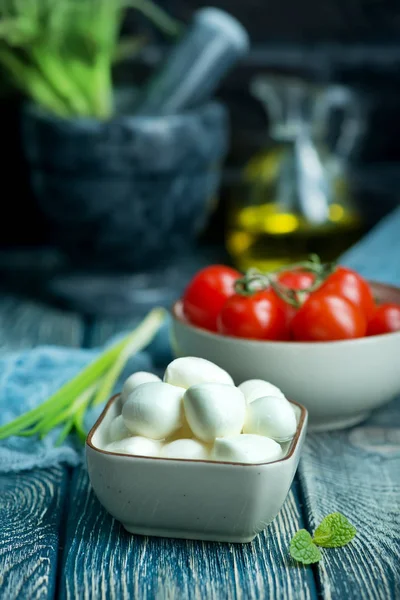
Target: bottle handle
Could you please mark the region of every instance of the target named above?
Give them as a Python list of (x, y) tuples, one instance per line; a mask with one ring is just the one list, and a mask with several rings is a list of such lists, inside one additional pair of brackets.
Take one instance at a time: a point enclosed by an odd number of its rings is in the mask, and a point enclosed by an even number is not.
[(260, 77), (255, 77), (250, 82), (250, 89), (251, 95), (259, 101), (263, 107), (267, 116), (271, 123), (277, 123), (282, 120), (283, 116), (282, 106), (278, 95), (274, 89), (275, 87)]
[(335, 146), (334, 151), (337, 156), (343, 159), (348, 159), (350, 155), (358, 144), (365, 130), (365, 125), (360, 103), (355, 93), (345, 87), (339, 86), (332, 86), (318, 95), (313, 113), (314, 121), (314, 133), (316, 129), (318, 137), (326, 137), (329, 120), (331, 111), (337, 109), (343, 109), (343, 115), (337, 140)]
[(294, 83), (289, 87), (273, 77), (268, 79), (262, 76), (257, 76), (252, 79), (250, 83), (250, 91), (253, 97), (259, 100), (263, 107), (269, 120), (270, 126), (270, 133), (278, 137), (294, 138), (303, 125), (303, 121), (300, 108), (300, 104), (303, 91), (299, 84)]

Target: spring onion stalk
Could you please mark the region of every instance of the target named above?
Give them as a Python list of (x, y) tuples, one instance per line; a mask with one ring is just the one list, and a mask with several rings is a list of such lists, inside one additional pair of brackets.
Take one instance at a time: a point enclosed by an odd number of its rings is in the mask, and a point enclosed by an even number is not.
[(104, 374), (125, 346), (127, 340), (124, 339), (104, 353), (87, 367), (77, 376), (63, 386), (41, 405), (19, 417), (10, 423), (0, 427), (0, 440), (11, 435), (16, 435), (21, 431), (32, 425), (45, 414), (50, 414), (66, 407), (73, 401), (100, 377)]
[(68, 419), (76, 413), (81, 406), (87, 406), (88, 403), (97, 389), (97, 384), (95, 384), (86, 390), (66, 409), (56, 415), (52, 414), (45, 416), (35, 427), (25, 434), (24, 431), (21, 435), (33, 435), (40, 432), (40, 437), (43, 438), (53, 429)]
[(139, 325), (131, 336), (126, 345), (117, 358), (103, 379), (100, 385), (93, 401), (93, 406), (97, 406), (107, 400), (110, 396), (115, 384), (119, 377), (129, 358), (147, 346), (160, 328), (165, 318), (166, 314), (165, 309), (154, 309), (146, 319)]
[(69, 113), (68, 105), (66, 106), (64, 100), (57, 95), (49, 86), (47, 81), (43, 77), (43, 75), (30, 65), (25, 64), (22, 60), (7, 49), (0, 46), (0, 62), (7, 71), (12, 74), (14, 82), (20, 90), (37, 104), (41, 106), (45, 109), (61, 117), (67, 117)]
[(68, 436), (72, 429), (74, 425), (74, 419), (72, 415), (67, 421), (64, 426), (57, 439), (55, 444), (56, 446), (60, 446), (65, 440)]
[[(151, 0), (0, 0), (0, 65), (14, 85), (36, 104), (49, 112), (62, 118), (90, 117), (105, 120), (112, 116), (113, 102), (112, 66), (119, 53), (120, 33), (124, 17), (129, 9), (141, 14), (167, 35), (178, 35), (181, 26)], [(137, 34), (137, 44), (130, 44), (131, 56), (140, 51), (144, 40)], [(121, 40), (122, 50), (124, 45), (127, 41)]]
[(81, 442), (84, 442), (86, 437), (86, 433), (84, 429), (84, 418), (85, 414), (93, 395), (93, 390), (89, 390), (89, 391), (86, 395), (82, 400), (80, 405), (76, 411), (72, 416), (75, 430)]
[(85, 436), (83, 425), (85, 413), (93, 398), (95, 404), (107, 400), (118, 378), (128, 359), (132, 354), (141, 350), (153, 339), (165, 319), (166, 311), (160, 307), (152, 310), (138, 327), (132, 332), (103, 352), (97, 359), (93, 361), (71, 380), (65, 384), (40, 405), (17, 418), (13, 421), (0, 427), (0, 440), (13, 435), (20, 435), (25, 436), (46, 434), (56, 426), (66, 422), (60, 438), (68, 434), (71, 429), (75, 428), (80, 438)]
[(147, 0), (127, 0), (126, 6), (134, 8), (140, 12), (162, 31), (166, 34), (174, 36), (178, 35), (181, 30), (181, 26), (176, 20), (172, 18), (159, 6)]

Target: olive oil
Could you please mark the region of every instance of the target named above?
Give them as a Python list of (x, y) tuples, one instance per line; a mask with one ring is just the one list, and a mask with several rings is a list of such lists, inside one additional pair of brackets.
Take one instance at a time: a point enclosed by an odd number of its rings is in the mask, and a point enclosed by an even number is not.
[[(361, 237), (363, 230), (362, 221), (358, 212), (352, 208), (351, 199), (346, 180), (337, 174), (332, 174), (330, 199), (325, 220), (319, 224), (311, 222), (294, 206), (283, 201), (282, 187), (278, 191), (276, 183), (284, 149), (278, 148), (271, 152), (262, 153), (252, 159), (243, 174), (243, 183), (232, 194), (228, 208), (228, 218), (226, 236), (226, 247), (237, 267), (242, 270), (253, 267), (263, 270), (269, 270), (306, 259), (312, 253), (318, 254), (324, 262), (334, 260)], [(286, 185), (290, 186), (293, 181), (287, 173)]]
[(274, 203), (249, 207), (232, 206), (226, 240), (227, 249), (237, 267), (242, 270), (254, 267), (267, 271), (295, 262), (305, 260), (312, 253), (318, 254), (323, 262), (334, 260), (344, 251), (359, 239), (361, 235), (361, 226), (358, 214), (349, 212), (338, 204), (332, 204), (329, 209), (330, 220), (321, 226), (312, 226), (301, 216), (290, 213), (281, 212)]

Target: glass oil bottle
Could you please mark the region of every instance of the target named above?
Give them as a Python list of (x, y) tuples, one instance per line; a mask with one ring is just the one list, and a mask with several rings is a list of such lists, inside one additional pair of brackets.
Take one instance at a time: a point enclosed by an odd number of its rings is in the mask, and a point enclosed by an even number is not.
[[(262, 78), (253, 81), (252, 92), (261, 100), (268, 112), (271, 124), (270, 133), (273, 143), (272, 148), (262, 151), (251, 159), (244, 169), (241, 183), (233, 190), (229, 201), (226, 240), (227, 249), (237, 267), (243, 270), (253, 267), (266, 271), (305, 259), (312, 253), (318, 254), (324, 262), (334, 260), (362, 235), (363, 225), (360, 214), (354, 206), (347, 174), (347, 159), (362, 131), (362, 124), (353, 95), (345, 88), (334, 86), (318, 89), (305, 82), (282, 78)], [(326, 140), (330, 114), (335, 108), (343, 111), (341, 131), (334, 152), (330, 149)]]

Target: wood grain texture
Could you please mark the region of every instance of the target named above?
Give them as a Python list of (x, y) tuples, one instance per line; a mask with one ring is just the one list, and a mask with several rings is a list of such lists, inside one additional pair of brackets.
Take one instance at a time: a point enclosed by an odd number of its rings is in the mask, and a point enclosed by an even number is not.
[(66, 486), (67, 475), (64, 467), (45, 470), (34, 470), (29, 473), (0, 475), (0, 596), (1, 600), (52, 598), (54, 594), (59, 538), (60, 523)]
[(75, 473), (72, 482), (64, 557), (65, 561), (62, 568), (61, 598), (103, 599), (178, 600), (220, 600), (229, 599), (258, 600), (262, 598), (304, 600), (315, 597), (315, 587), (311, 569), (293, 567), (287, 551), (290, 539), (296, 530), (303, 525), (294, 491), (292, 490), (281, 513), (272, 525), (251, 544), (237, 545), (142, 537), (127, 534), (122, 526), (109, 516), (98, 502), (91, 490), (86, 471), (83, 467)]
[(0, 352), (29, 348), (41, 344), (54, 344), (66, 346), (80, 346), (83, 333), (83, 326), (79, 317), (71, 313), (66, 313), (35, 302), (28, 302), (12, 296), (0, 296)]
[(348, 547), (323, 551), (323, 560), (318, 567), (320, 591), (326, 600), (357, 600), (361, 598), (373, 600), (397, 600), (400, 595), (400, 398), (396, 402), (378, 411), (363, 425), (352, 429), (330, 433), (308, 435), (300, 464), (299, 472), (309, 520), (309, 529), (313, 531), (323, 517), (332, 512), (341, 511), (356, 527), (359, 533)]
[[(38, 470), (16, 474), (0, 475), (0, 600), (48, 598), (54, 597), (62, 514), (68, 474), (64, 467), (45, 470)], [(83, 324), (78, 317), (35, 303), (22, 301), (16, 298), (2, 296), (0, 300), (0, 352), (29, 348), (41, 344), (54, 344), (66, 346), (78, 346), (82, 338)]]

